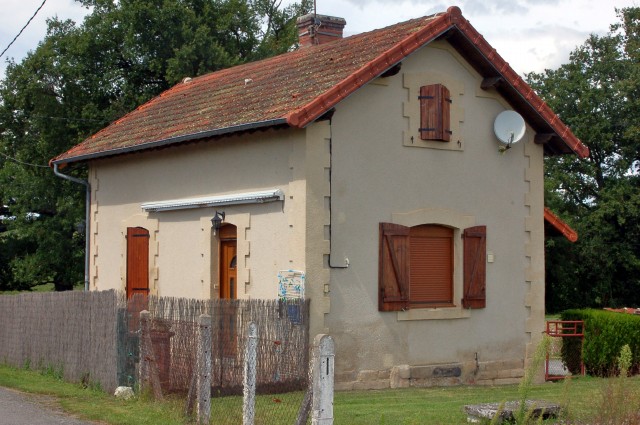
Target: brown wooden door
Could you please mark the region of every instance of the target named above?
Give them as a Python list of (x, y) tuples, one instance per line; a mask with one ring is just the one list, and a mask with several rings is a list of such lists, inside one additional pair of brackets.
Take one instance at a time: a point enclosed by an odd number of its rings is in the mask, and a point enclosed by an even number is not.
[(220, 281), (220, 298), (227, 299), (237, 299), (237, 260), (236, 256), (237, 252), (237, 243), (235, 239), (231, 240), (221, 240)]
[(127, 299), (137, 294), (141, 294), (145, 296), (149, 295), (149, 240), (150, 236), (148, 230), (140, 227), (129, 227), (127, 230), (127, 272), (126, 285)]
[[(220, 245), (219, 257), (220, 265), (220, 299), (237, 300), (237, 230), (235, 226), (231, 225), (225, 225), (219, 229)], [(221, 342), (220, 346), (223, 357), (235, 358), (237, 354), (237, 347), (238, 343), (236, 326), (237, 306), (234, 302), (226, 302), (221, 305), (220, 317), (220, 334)]]

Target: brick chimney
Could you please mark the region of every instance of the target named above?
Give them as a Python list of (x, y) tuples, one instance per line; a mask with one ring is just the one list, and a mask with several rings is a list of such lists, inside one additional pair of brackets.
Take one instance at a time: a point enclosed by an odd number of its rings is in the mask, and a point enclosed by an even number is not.
[(342, 18), (311, 13), (297, 18), (298, 35), (300, 48), (327, 43), (343, 38), (343, 30), (347, 22)]

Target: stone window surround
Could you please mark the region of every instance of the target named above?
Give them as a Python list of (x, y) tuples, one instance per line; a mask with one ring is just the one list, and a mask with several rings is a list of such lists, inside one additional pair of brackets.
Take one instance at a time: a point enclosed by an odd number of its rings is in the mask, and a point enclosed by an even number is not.
[[(461, 82), (443, 74), (432, 72), (421, 74), (404, 74), (403, 85), (408, 92), (408, 101), (404, 102), (404, 115), (407, 119), (408, 129), (404, 131), (403, 138), (403, 145), (407, 147), (417, 147), (456, 151), (464, 151), (464, 138), (461, 129), (461, 124), (464, 120), (464, 111), (462, 107), (462, 97), (464, 94), (464, 84)], [(449, 89), (452, 102), (450, 106), (450, 124), (452, 133), (450, 141), (432, 140), (422, 140), (420, 136), (420, 102), (418, 97), (420, 94), (420, 87), (434, 84), (441, 84), (445, 86)]]
[(463, 229), (477, 225), (475, 216), (463, 214), (454, 210), (442, 208), (427, 208), (403, 213), (393, 213), (391, 222), (397, 224), (409, 227), (425, 224), (432, 224), (448, 226), (454, 228), (454, 262), (453, 291), (454, 307), (418, 308), (397, 312), (397, 321), (422, 320), (449, 319), (470, 318), (471, 311), (462, 307), (461, 301), (463, 294), (463, 242), (461, 236)]

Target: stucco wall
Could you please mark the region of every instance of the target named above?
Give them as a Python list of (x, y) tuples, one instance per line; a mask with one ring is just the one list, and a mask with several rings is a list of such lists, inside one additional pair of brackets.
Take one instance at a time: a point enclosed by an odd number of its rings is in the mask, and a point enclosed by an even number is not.
[(225, 206), (216, 209), (226, 212), (226, 222), (237, 226), (238, 240), (238, 297), (275, 298), (277, 294), (277, 272), (283, 269), (305, 269), (304, 243), (306, 230), (304, 184), (300, 190), (301, 177), (296, 174), (304, 157), (298, 159), (301, 144), (304, 153), (305, 132), (273, 130), (195, 144), (94, 162), (90, 165), (90, 178), (94, 191), (92, 201), (92, 222), (93, 236), (91, 264), (91, 289), (125, 289), (126, 275), (126, 226), (141, 226), (150, 230), (150, 284), (152, 293), (164, 296), (205, 298), (217, 296), (217, 263), (217, 242), (211, 231), (211, 220), (216, 208), (201, 208), (147, 213), (140, 208), (142, 203), (280, 188), (285, 194), (285, 200), (271, 203)]
[[(486, 362), (509, 360), (521, 370), (528, 342), (542, 331), (544, 294), (542, 167), (542, 147), (533, 143), (534, 133), (528, 128), (524, 139), (502, 155), (498, 152), (499, 144), (493, 133), (493, 120), (502, 110), (511, 109), (495, 92), (480, 89), (482, 78), (442, 41), (419, 51), (404, 61), (400, 73), (368, 85), (337, 106), (331, 125), (332, 143), (332, 253), (334, 259), (349, 258), (349, 269), (331, 270), (331, 309), (324, 323), (336, 340), (338, 381), (357, 383), (365, 379), (388, 381), (390, 371), (401, 365), (468, 364), (466, 382), (482, 379), (479, 367)], [(422, 221), (458, 226), (487, 225), (487, 250), (495, 260), (487, 265), (487, 305), (485, 309), (463, 310), (459, 305), (454, 308), (412, 310), (408, 312), (378, 312), (378, 222), (393, 222), (406, 225), (419, 225)], [(442, 83), (451, 89), (453, 101), (451, 117), (454, 134), (447, 147), (438, 142), (425, 143), (411, 137), (415, 131), (412, 98), (419, 85)], [(462, 267), (456, 251), (456, 273)]]

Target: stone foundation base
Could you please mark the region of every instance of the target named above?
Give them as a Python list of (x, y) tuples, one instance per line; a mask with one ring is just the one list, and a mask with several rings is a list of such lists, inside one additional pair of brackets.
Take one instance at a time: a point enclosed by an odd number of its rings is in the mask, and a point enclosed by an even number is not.
[(426, 387), (464, 385), (502, 385), (519, 383), (524, 374), (524, 360), (518, 359), (487, 362), (471, 362), (415, 366), (407, 365), (399, 365), (387, 370), (364, 370), (357, 372), (338, 373), (335, 377), (335, 390), (363, 390), (393, 388)]

